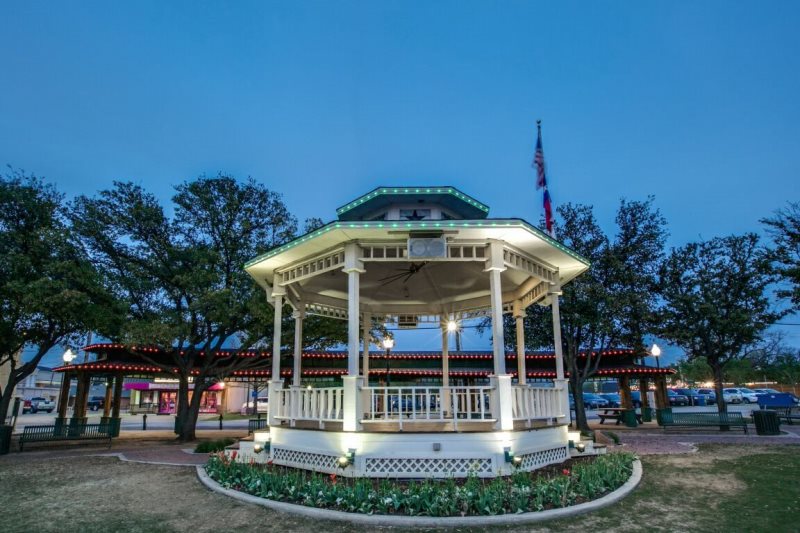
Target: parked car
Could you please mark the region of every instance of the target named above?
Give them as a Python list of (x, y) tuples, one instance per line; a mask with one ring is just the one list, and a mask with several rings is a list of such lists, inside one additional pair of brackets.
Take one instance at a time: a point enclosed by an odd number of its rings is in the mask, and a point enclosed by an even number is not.
[(602, 394), (598, 395), (608, 401), (608, 407), (621, 407), (621, 398), (619, 394), (615, 393), (606, 393)]
[(87, 409), (93, 411), (97, 411), (100, 409), (104, 408), (105, 398), (101, 396), (95, 396), (90, 398), (87, 402)]
[[(595, 409), (602, 405), (603, 406), (607, 406), (607, 400), (597, 395), (590, 393), (583, 392), (583, 397), (584, 409)], [(569, 397), (570, 407), (571, 410), (574, 410), (575, 406), (574, 396), (570, 393)]]
[(593, 393), (583, 392), (583, 399), (585, 407), (589, 409), (593, 409), (605, 407), (609, 406), (608, 400), (604, 398), (599, 395)]
[(757, 393), (753, 390), (746, 388), (740, 388), (735, 389), (741, 394), (744, 402), (749, 403), (757, 403), (758, 399), (757, 398)]
[[(742, 403), (742, 398), (741, 394), (737, 391), (730, 389), (723, 389), (723, 400), (727, 403)], [(716, 393), (715, 389), (707, 388), (702, 388), (697, 390), (702, 394), (707, 394), (712, 395), (716, 403)]]
[(684, 395), (689, 399), (690, 405), (710, 405), (715, 403), (715, 399), (714, 395), (702, 394), (699, 390), (684, 388), (675, 388), (671, 390), (680, 395)]
[(780, 391), (774, 390), (776, 389), (766, 388), (761, 388), (757, 389), (753, 389), (756, 394), (780, 394)]
[(55, 408), (55, 402), (54, 402), (43, 397), (34, 397), (30, 399), (30, 412), (35, 413), (40, 411), (44, 411), (48, 413), (52, 413)]
[(32, 412), (32, 405), (30, 400), (23, 400), (22, 403), (22, 414), (27, 414)]
[(668, 389), (667, 392), (668, 399), (671, 406), (689, 406), (690, 402), (689, 398), (683, 394), (679, 394), (672, 390)]
[(723, 395), (726, 403), (742, 403), (744, 400), (742, 393), (736, 388), (723, 388)]
[[(268, 397), (258, 397), (257, 400), (257, 413), (268, 413)], [(243, 403), (240, 409), (240, 414), (245, 415), (254, 413), (253, 412), (254, 403), (251, 399), (250, 401)]]

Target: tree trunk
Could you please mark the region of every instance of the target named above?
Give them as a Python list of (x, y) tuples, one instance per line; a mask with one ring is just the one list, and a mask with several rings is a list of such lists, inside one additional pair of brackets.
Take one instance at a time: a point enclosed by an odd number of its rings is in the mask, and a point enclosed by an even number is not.
[(571, 385), (575, 404), (576, 424), (577, 429), (582, 432), (590, 432), (591, 430), (588, 423), (583, 400), (582, 381), (578, 379), (577, 372), (572, 372), (569, 380)]
[[(13, 395), (14, 387), (9, 384), (3, 388), (2, 393), (0, 397), (0, 425), (4, 425), (7, 417)], [(9, 377), (9, 381), (13, 381), (13, 377)]]
[(185, 423), (187, 418), (189, 406), (189, 392), (188, 375), (181, 374), (179, 377), (178, 398), (176, 414), (178, 420), (176, 424), (178, 431), (178, 440), (182, 442), (186, 442), (184, 433), (185, 429)]
[(179, 440), (181, 442), (191, 442), (196, 440), (196, 425), (199, 414), (199, 410), (205, 388), (198, 388), (198, 383), (196, 379), (191, 401), (188, 405), (185, 416), (181, 421)]
[[(722, 414), (727, 412), (727, 405), (724, 400), (723, 387), (723, 370), (721, 366), (717, 364), (712, 366), (714, 376), (715, 388), (715, 392), (717, 401), (718, 413)], [(720, 425), (720, 431), (728, 431), (731, 427), (726, 425)]]

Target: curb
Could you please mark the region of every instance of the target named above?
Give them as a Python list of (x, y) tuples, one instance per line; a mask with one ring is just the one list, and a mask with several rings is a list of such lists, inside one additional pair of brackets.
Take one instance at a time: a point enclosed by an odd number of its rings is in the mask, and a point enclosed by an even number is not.
[(535, 512), (488, 516), (454, 517), (418, 517), (387, 515), (369, 515), (322, 509), (261, 498), (223, 487), (208, 476), (203, 466), (195, 467), (199, 480), (210, 490), (230, 497), (240, 501), (266, 507), (276, 511), (302, 516), (306, 518), (342, 521), (360, 525), (378, 526), (423, 527), (463, 527), (528, 524), (561, 518), (571, 517), (598, 510), (615, 503), (624, 498), (634, 490), (642, 479), (642, 467), (639, 458), (633, 461), (633, 471), (631, 477), (620, 488), (598, 499), (568, 507)]
[(189, 463), (179, 463), (159, 461), (153, 461), (127, 458), (123, 453), (109, 453), (105, 454), (90, 454), (90, 456), (101, 457), (115, 457), (120, 461), (133, 463), (154, 465), (182, 467), (194, 467), (201, 468), (201, 466)]

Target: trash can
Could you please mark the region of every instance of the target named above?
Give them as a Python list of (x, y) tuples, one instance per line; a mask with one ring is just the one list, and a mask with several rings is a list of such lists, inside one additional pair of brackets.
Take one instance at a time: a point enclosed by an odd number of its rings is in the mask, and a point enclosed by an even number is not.
[(780, 425), (778, 414), (776, 411), (770, 410), (754, 410), (752, 414), (756, 429), (757, 435), (779, 435), (780, 433), (779, 425)]

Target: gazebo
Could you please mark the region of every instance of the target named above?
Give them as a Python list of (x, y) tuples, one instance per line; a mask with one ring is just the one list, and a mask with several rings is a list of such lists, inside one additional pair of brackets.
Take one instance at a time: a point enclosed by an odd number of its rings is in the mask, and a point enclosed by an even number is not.
[[(353, 476), (402, 477), (498, 475), (515, 467), (528, 470), (565, 460), (569, 455), (569, 406), (561, 349), (558, 297), (561, 287), (590, 267), (584, 258), (522, 219), (488, 219), (489, 207), (453, 187), (380, 187), (338, 209), (335, 221), (253, 259), (244, 268), (263, 287), (275, 314), (274, 337), (280, 339), (283, 305), (292, 307), (295, 328), (292, 382), (280, 380), (280, 346), (273, 347), (269, 402), (269, 433), (257, 433), (255, 443), (242, 443), (242, 453), (265, 450), (252, 457), (283, 465)], [(406, 387), (369, 383), (369, 334), (373, 320), (410, 328), (426, 323), (440, 326), (442, 342), (440, 384)], [(320, 388), (302, 386), (303, 318), (311, 313), (348, 321), (347, 369), (340, 386)], [(526, 308), (536, 304), (552, 307), (556, 375), (551, 382), (532, 385), (514, 379), (506, 364), (503, 315), (509, 313), (516, 319), (517, 376), (527, 376), (523, 326)], [(487, 384), (454, 385), (449, 370), (448, 324), (476, 317), (490, 317), (492, 335), (492, 370)]]

